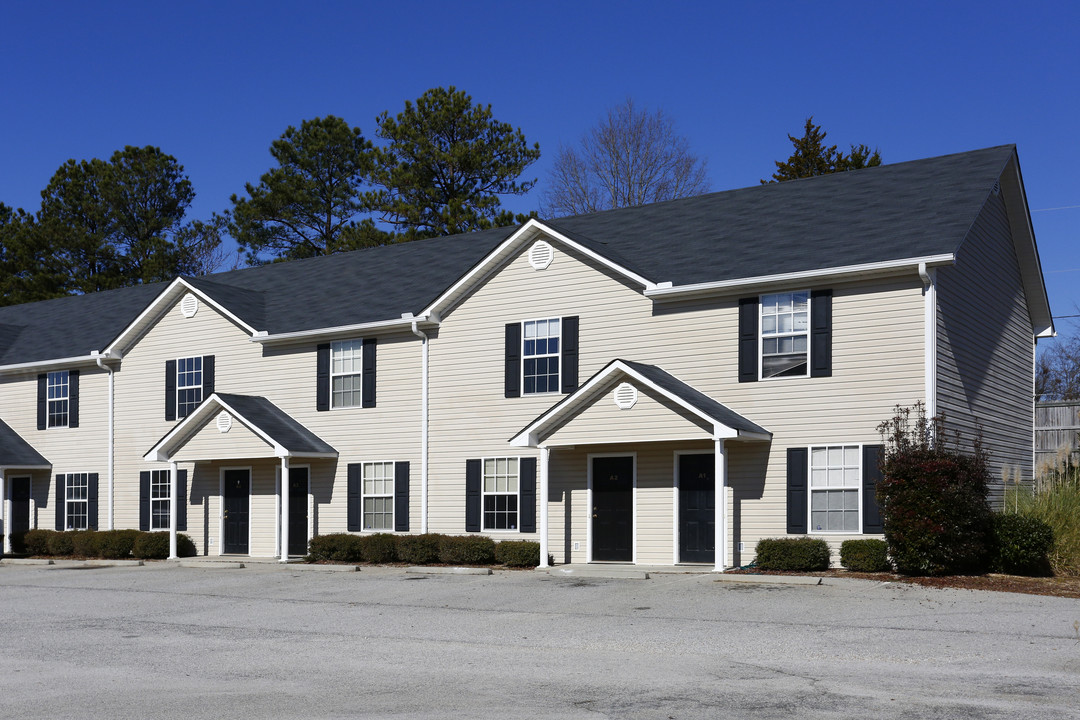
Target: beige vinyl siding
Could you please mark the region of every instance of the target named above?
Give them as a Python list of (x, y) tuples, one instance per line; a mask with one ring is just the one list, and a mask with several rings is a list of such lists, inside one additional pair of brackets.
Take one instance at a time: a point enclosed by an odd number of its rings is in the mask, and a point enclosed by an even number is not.
[(235, 418), (229, 432), (223, 433), (216, 428), (216, 416), (210, 418), (202, 427), (198, 429), (176, 453), (174, 459), (181, 462), (193, 462), (207, 460), (223, 460), (245, 458), (265, 458), (273, 455), (274, 450), (272, 446)]
[(1034, 411), (1033, 390), (1034, 338), (1003, 198), (991, 194), (959, 251), (955, 265), (937, 270), (938, 328), (937, 409), (945, 414), (949, 428), (959, 429), (969, 441), (981, 427), (985, 447), (989, 450), (993, 483), (991, 494), (995, 506), (1002, 496), (1001, 469), (1017, 467), (1025, 480), (1032, 477)]
[(711, 425), (679, 405), (645, 387), (632, 383), (638, 390), (638, 398), (633, 407), (624, 410), (615, 405), (611, 390), (598, 398), (596, 402), (574, 417), (544, 440), (551, 446), (605, 443), (609, 443), (614, 436), (625, 442), (651, 442), (669, 440), (684, 440), (690, 438), (710, 439), (712, 435)]

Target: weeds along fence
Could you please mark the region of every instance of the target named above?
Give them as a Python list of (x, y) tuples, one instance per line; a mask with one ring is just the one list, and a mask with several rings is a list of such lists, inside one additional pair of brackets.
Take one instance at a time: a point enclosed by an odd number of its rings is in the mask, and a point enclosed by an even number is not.
[(1034, 441), (1036, 474), (1040, 474), (1039, 468), (1059, 466), (1067, 463), (1080, 466), (1080, 400), (1035, 403), (1035, 432)]

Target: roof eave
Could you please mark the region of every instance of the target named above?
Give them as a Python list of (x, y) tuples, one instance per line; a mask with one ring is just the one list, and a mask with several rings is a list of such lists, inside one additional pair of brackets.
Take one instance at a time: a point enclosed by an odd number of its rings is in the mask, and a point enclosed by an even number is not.
[(427, 327), (438, 326), (438, 321), (427, 315), (413, 316), (406, 312), (399, 319), (377, 321), (347, 325), (271, 334), (263, 332), (254, 334), (249, 341), (261, 344), (272, 344), (314, 339), (330, 339), (336, 337), (343, 337), (359, 333), (380, 332), (411, 329), (413, 323)]

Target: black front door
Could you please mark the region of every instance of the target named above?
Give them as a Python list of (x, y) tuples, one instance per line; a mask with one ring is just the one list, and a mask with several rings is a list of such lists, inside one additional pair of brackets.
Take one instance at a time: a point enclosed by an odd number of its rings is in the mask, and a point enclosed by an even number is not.
[(679, 528), (680, 562), (715, 563), (715, 502), (714, 455), (710, 454), (679, 455)]
[(633, 458), (629, 456), (619, 457), (596, 457), (592, 459), (593, 504), (592, 513), (592, 561), (633, 561)]
[(225, 470), (223, 482), (224, 486), (223, 508), (224, 526), (223, 550), (224, 554), (249, 554), (249, 514), (250, 472), (247, 468), (238, 470)]
[(21, 553), (25, 551), (23, 540), (25, 534), (30, 528), (30, 509), (31, 479), (27, 477), (11, 478), (10, 485), (11, 515), (9, 521), (8, 533), (10, 533), (12, 551)]
[(308, 468), (289, 468), (289, 543), (288, 551), (290, 555), (306, 555), (308, 551), (308, 536), (308, 472)]

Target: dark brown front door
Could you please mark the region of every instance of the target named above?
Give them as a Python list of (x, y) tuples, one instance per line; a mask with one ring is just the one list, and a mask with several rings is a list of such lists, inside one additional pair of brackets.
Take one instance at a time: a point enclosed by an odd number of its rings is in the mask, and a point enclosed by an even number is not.
[(308, 481), (309, 475), (308, 468), (289, 468), (289, 546), (288, 551), (290, 555), (306, 555), (308, 551)]
[(592, 515), (592, 561), (633, 561), (633, 456), (597, 457), (592, 459), (592, 496), (593, 500)]
[(249, 554), (249, 508), (250, 486), (250, 469), (224, 470), (223, 482), (224, 488), (223, 503), (224, 534), (222, 547), (225, 554)]
[(679, 541), (681, 562), (710, 563), (715, 562), (715, 470), (714, 455), (710, 454), (679, 455)]
[(25, 534), (30, 528), (30, 511), (31, 479), (27, 477), (17, 477), (10, 480), (11, 513), (8, 531), (11, 537), (11, 547), (13, 552), (21, 553), (25, 551), (23, 540)]

